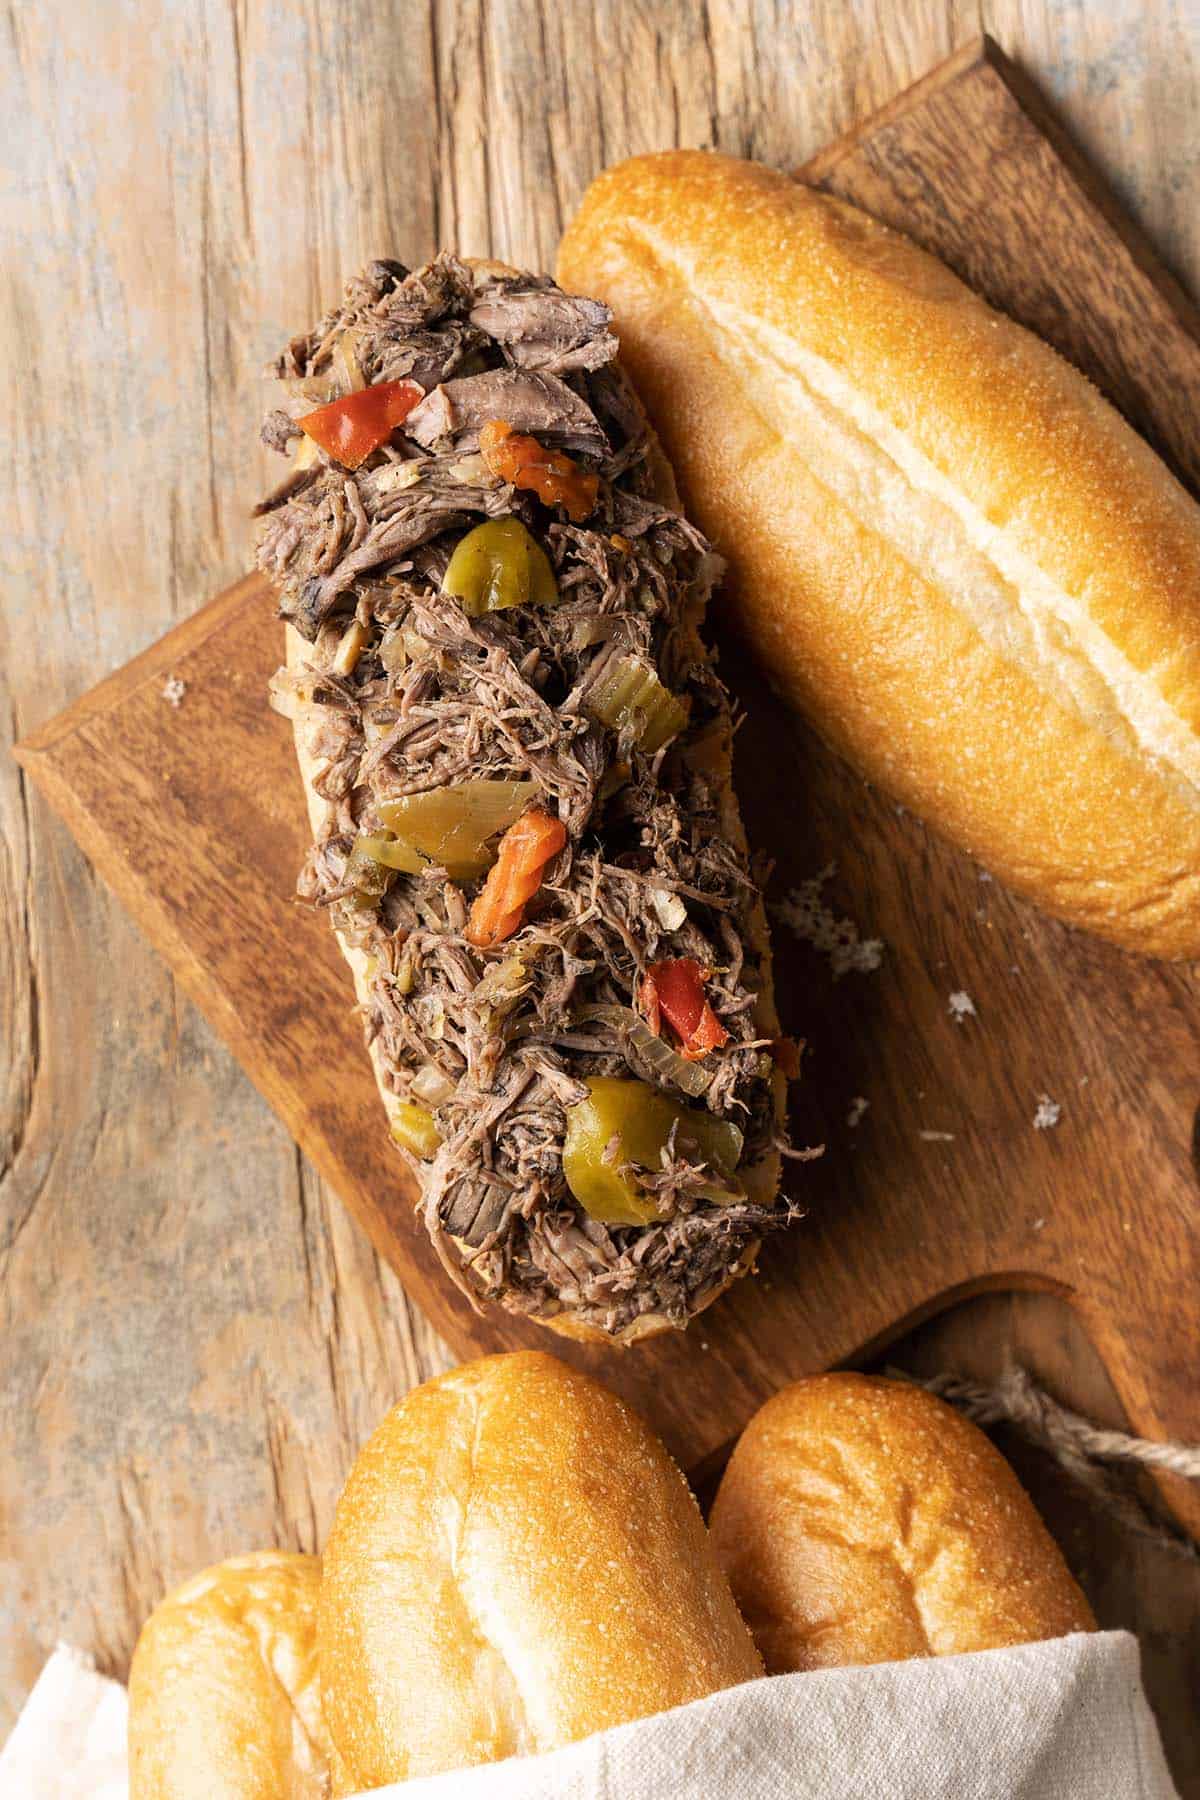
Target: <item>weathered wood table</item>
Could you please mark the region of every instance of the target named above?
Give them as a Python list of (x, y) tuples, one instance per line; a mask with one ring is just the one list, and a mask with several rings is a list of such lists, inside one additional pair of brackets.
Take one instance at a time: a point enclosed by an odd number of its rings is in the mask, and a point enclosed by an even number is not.
[[(1200, 289), (1200, 21), (1171, 0), (963, 5), (726, 4), (687, 9), (659, 0), (493, 4), (152, 0), (135, 14), (111, 1), (82, 9), (52, 0), (13, 15), (8, 68), (6, 407), (15, 488), (0, 609), (0, 731), (21, 738), (240, 572), (248, 557), (247, 505), (266, 475), (253, 435), (259, 365), (371, 253), (418, 259), (440, 242), (550, 267), (561, 221), (598, 167), (631, 152), (682, 140), (795, 165), (985, 25), (1026, 65), (1191, 290)], [(140, 1620), (166, 1584), (213, 1558), (268, 1541), (315, 1547), (355, 1447), (396, 1395), (446, 1363), (444, 1350), (15, 769), (0, 758), (0, 1737), (56, 1636), (70, 1637), (122, 1673)], [(1112, 1526), (1028, 1457), (1020, 1463), (1105, 1621), (1137, 1629), (1177, 1780), (1200, 1795), (1198, 1569)], [(980, 1300), (924, 1328), (890, 1360), (992, 1376), (1013, 1351), (1062, 1398), (1099, 1418), (1120, 1418), (1098, 1363), (1066, 1312), (1048, 1297)]]

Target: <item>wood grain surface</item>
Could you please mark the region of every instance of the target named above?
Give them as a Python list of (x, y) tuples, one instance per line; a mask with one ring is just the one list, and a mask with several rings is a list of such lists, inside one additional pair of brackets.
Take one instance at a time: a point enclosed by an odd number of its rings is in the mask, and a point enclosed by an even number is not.
[[(21, 130), (9, 148), (16, 178), (6, 185), (7, 432), (17, 482), (0, 632), (1, 716), (25, 736), (238, 572), (247, 554), (243, 504), (264, 476), (250, 433), (257, 365), (369, 253), (422, 256), (439, 240), (547, 264), (563, 213), (605, 160), (671, 142), (711, 143), (793, 166), (978, 29), (979, 8), (853, 5), (557, 6), (154, 4), (67, 11), (60, 3), (14, 14), (4, 50)], [(320, 1538), (349, 1455), (389, 1398), (438, 1364), (445, 1353), (63, 834), (7, 759), (0, 761), (4, 902), (0, 931), (0, 1092), (1, 1600), (0, 1730), (60, 1632), (121, 1669), (140, 1618), (166, 1582), (211, 1557), (269, 1539), (310, 1546)], [(983, 19), (1018, 53), (1190, 287), (1197, 287), (1196, 35), (1181, 7), (987, 5)], [(1120, 1542), (1103, 1574), (1108, 1618), (1170, 1635), (1155, 1664), (1181, 1782), (1197, 1773), (1180, 1694), (1196, 1659), (1196, 1585)], [(1073, 1331), (1050, 1306), (1020, 1313), (1023, 1354), (1077, 1406), (1114, 1406)], [(814, 1086), (824, 1106), (868, 1087), (871, 999), (840, 984), (812, 1009), (837, 1021), (839, 1047)], [(866, 795), (832, 820), (849, 894), (875, 803)], [(989, 1311), (969, 1342), (978, 1367), (995, 1366), (1014, 1336), (1011, 1310)], [(935, 1066), (964, 1061), (963, 1037), (936, 1037)], [(1088, 1017), (1062, 1028), (1087, 1061)], [(936, 857), (909, 820), (913, 857)], [(1133, 986), (1133, 1015), (1160, 996)], [(1131, 1109), (1117, 1077), (1106, 1104)], [(1000, 905), (992, 931), (1019, 930)]]
[[(889, 960), (877, 983), (836, 985), (812, 954), (779, 940), (778, 993), (785, 1028), (815, 1045), (811, 1091), (800, 1096), (795, 1139), (831, 1145), (817, 1169), (791, 1170), (790, 1191), (812, 1218), (761, 1255), (758, 1275), (707, 1313), (697, 1339), (670, 1334), (628, 1356), (563, 1344), (560, 1352), (618, 1387), (645, 1413), (687, 1468), (719, 1454), (780, 1382), (857, 1354), (955, 1295), (1004, 1284), (1069, 1294), (1090, 1329), (1139, 1432), (1200, 1441), (1194, 1314), (1169, 1312), (1174, 1293), (1200, 1289), (1200, 1222), (1191, 1147), (1200, 1026), (1191, 974), (1133, 959), (1057, 926), (980, 883), (978, 869), (925, 836), (807, 736), (740, 653), (731, 616), (723, 666), (745, 710), (735, 769), (753, 842), (776, 861), (776, 894), (839, 864), (838, 902), (885, 936)], [(289, 734), (262, 701), (281, 636), (267, 582), (246, 579), (18, 746), (19, 758), (171, 968), (459, 1356), (547, 1340), (495, 1307), (475, 1312), (448, 1281), (415, 1213), (416, 1187), (387, 1138), (344, 971), (323, 918), (290, 903), (306, 835)], [(1180, 464), (1200, 467), (1200, 425), (1179, 398), (1200, 392), (1200, 335), (1129, 224), (1115, 232), (1090, 173), (1081, 187), (1013, 95), (995, 50), (960, 54), (815, 163), (815, 176), (903, 216), (912, 235), (972, 258), (978, 286), (1033, 326), (1055, 329), (1100, 376), (1111, 370), (1135, 409), (1156, 417)], [(1074, 314), (1026, 274), (1039, 259), (1069, 271)], [(855, 1079), (866, 1086), (872, 1114), (860, 1130), (845, 1126)], [(1200, 1526), (1200, 1495), (1177, 1484), (1174, 1503)], [(967, 989), (978, 1015), (953, 1017), (948, 993)], [(803, 775), (794, 793), (779, 793), (779, 759)], [(1037, 1128), (1046, 1105), (1064, 1112), (1054, 1129)]]

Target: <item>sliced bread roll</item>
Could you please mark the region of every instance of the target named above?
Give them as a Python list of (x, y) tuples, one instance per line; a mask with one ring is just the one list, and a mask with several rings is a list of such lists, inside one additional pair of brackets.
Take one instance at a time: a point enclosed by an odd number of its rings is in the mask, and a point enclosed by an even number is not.
[(1092, 386), (1044, 343), (983, 303), (938, 261), (859, 211), (764, 167), (701, 151), (636, 157), (596, 180), (562, 243), (558, 268), (564, 285), (601, 296), (612, 307), (625, 358), (674, 464), (688, 508), (730, 566), (726, 602), (774, 681), (866, 775), (1040, 906), (1132, 949), (1173, 957), (1200, 956), (1200, 507)]
[[(376, 1077), (396, 1138), (410, 1149), (414, 1106), (429, 1116), (429, 1148), (408, 1158), (421, 1184), (421, 1210), (446, 1267), (473, 1298), (491, 1298), (569, 1335), (629, 1342), (685, 1322), (752, 1265), (762, 1234), (789, 1217), (778, 1197), (785, 1082), (767, 1051), (778, 1041), (766, 923), (732, 786), (730, 709), (698, 629), (719, 563), (679, 514), (672, 476), (638, 402), (617, 366), (605, 309), (500, 265), (441, 260), (415, 275), (376, 264), (349, 289), (345, 305), (287, 351), (278, 371), (288, 403), (309, 404), (326, 368), (352, 360), (368, 394), (394, 372), (468, 367), (432, 387), (388, 446), (352, 472), (302, 442), (295, 472), (267, 505), (259, 559), (280, 586), (288, 665), (276, 689), (292, 720), (314, 842), (306, 891), (329, 909), (356, 985)], [(541, 807), (564, 820), (568, 842), (518, 929), (495, 952), (472, 945), (467, 918), (482, 882), (403, 874), (365, 911), (347, 895), (348, 855), (390, 795), (518, 776), (533, 780)], [(568, 1118), (592, 1078), (638, 1080), (683, 1111), (663, 1168), (644, 1168), (646, 1205), (639, 1219), (591, 1213), (571, 1188), (562, 1160)], [(557, 604), (474, 614), (445, 592), (448, 556), (479, 519), (516, 520), (556, 568)], [(575, 520), (566, 506), (535, 506), (527, 489), (498, 478), (478, 451), (481, 427), (500, 409), (529, 429), (543, 456), (569, 443), (569, 467), (595, 473), (596, 504)], [(660, 749), (642, 751), (637, 715), (601, 733), (592, 699), (598, 673), (623, 661), (663, 682), (650, 696), (682, 688), (684, 705)], [(717, 1047), (688, 1061), (668, 1017), (651, 1020), (645, 977), (665, 959), (698, 969), (715, 1005)], [(722, 1123), (737, 1154), (719, 1169), (688, 1123), (702, 1114)], [(477, 1031), (479, 996), (507, 980), (487, 1034)], [(389, 751), (414, 706), (422, 749)], [(267, 430), (282, 445), (297, 428), (276, 412)]]

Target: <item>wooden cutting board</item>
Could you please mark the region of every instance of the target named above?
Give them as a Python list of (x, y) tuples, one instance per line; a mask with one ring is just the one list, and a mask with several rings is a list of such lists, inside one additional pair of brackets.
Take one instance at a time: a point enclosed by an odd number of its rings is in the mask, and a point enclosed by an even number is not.
[[(19, 747), (20, 761), (439, 1330), (465, 1356), (521, 1344), (547, 1344), (616, 1385), (646, 1411), (689, 1467), (717, 1453), (770, 1391), (795, 1374), (855, 1358), (952, 1299), (989, 1287), (1037, 1287), (1069, 1295), (1091, 1330), (1138, 1431), (1200, 1440), (1197, 1311), (1200, 1229), (1192, 1121), (1200, 1091), (1200, 1012), (1194, 971), (1136, 960), (1039, 917), (863, 784), (774, 700), (716, 609), (726, 675), (746, 710), (736, 774), (752, 840), (776, 857), (775, 896), (833, 864), (827, 901), (887, 945), (880, 970), (835, 980), (822, 957), (777, 928), (778, 987), (785, 1025), (812, 1047), (794, 1121), (798, 1141), (827, 1143), (827, 1157), (788, 1176), (810, 1216), (763, 1252), (758, 1275), (741, 1283), (687, 1333), (627, 1352), (576, 1349), (494, 1311), (475, 1316), (446, 1280), (413, 1214), (405, 1173), (389, 1146), (351, 1003), (350, 983), (325, 921), (290, 902), (306, 834), (288, 728), (263, 702), (282, 639), (264, 583), (251, 576), (218, 598)], [(1200, 478), (1200, 321), (1018, 75), (986, 41), (958, 55), (802, 172), (935, 248), (995, 302), (1041, 331), (1090, 373), (1195, 485)], [(1043, 1094), (1062, 1107), (1055, 1127), (1034, 1128)], [(954, 1021), (950, 993), (970, 994), (976, 1016)], [(1200, 1506), (1180, 1492), (1176, 1509), (1200, 1525)], [(169, 676), (184, 683), (178, 706), (163, 695)], [(856, 1127), (847, 1122), (856, 1095), (870, 1103)]]

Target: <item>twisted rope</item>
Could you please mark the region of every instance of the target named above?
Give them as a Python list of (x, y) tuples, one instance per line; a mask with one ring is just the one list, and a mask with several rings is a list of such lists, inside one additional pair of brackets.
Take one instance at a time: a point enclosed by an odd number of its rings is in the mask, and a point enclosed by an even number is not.
[(1014, 1364), (1003, 1371), (996, 1385), (990, 1388), (950, 1373), (923, 1380), (893, 1368), (887, 1374), (915, 1383), (950, 1403), (981, 1427), (1002, 1422), (1011, 1426), (1027, 1441), (1048, 1452), (1066, 1472), (1106, 1510), (1128, 1528), (1177, 1554), (1197, 1559), (1200, 1555), (1190, 1537), (1149, 1509), (1128, 1485), (1117, 1480), (1106, 1465), (1130, 1465), (1169, 1472), (1188, 1480), (1200, 1481), (1200, 1446), (1151, 1441), (1097, 1425), (1058, 1403), (1035, 1384), (1024, 1369)]

